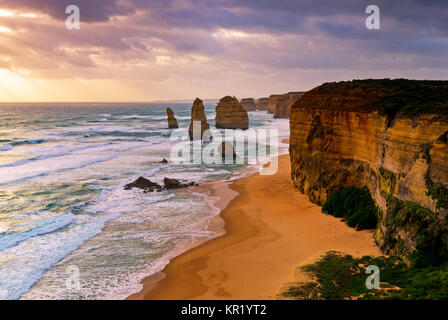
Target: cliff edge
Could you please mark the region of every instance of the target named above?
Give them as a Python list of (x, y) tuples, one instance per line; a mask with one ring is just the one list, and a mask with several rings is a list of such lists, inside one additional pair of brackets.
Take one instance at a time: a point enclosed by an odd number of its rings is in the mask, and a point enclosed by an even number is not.
[(448, 258), (448, 136), (448, 81), (434, 81), (386, 80), (363, 80), (324, 84), (304, 94), (294, 105), (291, 110), (290, 127), (291, 131), (290, 142), (291, 174), (294, 185), (314, 202), (323, 205), (334, 192), (347, 187), (367, 187), (379, 209), (378, 223), (375, 238), (379, 246), (385, 253), (399, 255), (410, 260), (423, 252), (436, 258)]

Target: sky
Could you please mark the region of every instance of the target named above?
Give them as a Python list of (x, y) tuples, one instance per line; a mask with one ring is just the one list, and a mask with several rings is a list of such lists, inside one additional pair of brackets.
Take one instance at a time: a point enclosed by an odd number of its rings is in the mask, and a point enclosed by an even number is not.
[[(448, 79), (448, 1), (442, 0), (257, 0), (0, 0), (0, 102), (31, 102), (142, 101), (192, 99), (196, 97), (212, 99), (228, 95), (259, 98), (272, 94), (308, 90), (325, 82), (356, 79), (377, 78)], [(365, 25), (367, 5), (375, 4), (380, 8), (381, 30), (368, 30)], [(66, 29), (67, 5), (77, 5), (80, 10), (80, 30)]]

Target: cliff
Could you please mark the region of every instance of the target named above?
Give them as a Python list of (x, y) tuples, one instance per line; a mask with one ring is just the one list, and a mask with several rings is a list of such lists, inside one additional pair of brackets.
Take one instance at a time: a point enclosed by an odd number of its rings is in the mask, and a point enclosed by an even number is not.
[(249, 120), (247, 111), (246, 111), (235, 97), (227, 96), (220, 100), (216, 108), (216, 128), (231, 129), (241, 129), (245, 130), (249, 128)]
[(290, 92), (290, 93), (279, 95), (275, 100), (275, 105), (274, 118), (280, 118), (289, 119), (290, 115), (291, 107), (302, 97), (304, 93), (302, 92)]
[(267, 110), (268, 102), (268, 98), (261, 98), (257, 100), (256, 103), (257, 110)]
[(246, 111), (253, 111), (257, 110), (257, 106), (254, 99), (252, 98), (244, 98), (246, 99), (242, 99), (240, 103)]
[(271, 95), (268, 100), (267, 110), (269, 114), (274, 114), (274, 118), (282, 118), (289, 119), (290, 115), (291, 108), (297, 100), (303, 96), (304, 92), (291, 92), (285, 94), (275, 95)]
[(168, 107), (166, 111), (167, 112), (168, 128), (171, 129), (177, 129), (178, 127), (178, 122), (174, 115), (174, 113), (171, 108)]
[(276, 108), (276, 102), (279, 95), (272, 95), (268, 98), (267, 107), (267, 113), (271, 114), (275, 114)]
[(448, 223), (447, 219), (448, 205), (448, 81), (373, 80), (328, 83), (307, 92), (291, 109), (290, 127), (291, 131), (290, 142), (291, 174), (294, 185), (314, 202), (323, 205), (336, 190), (348, 187), (367, 187), (373, 199), (379, 208), (378, 221), (375, 238), (379, 246), (385, 253), (399, 255), (410, 260), (424, 253), (434, 259), (448, 256)]
[[(202, 140), (204, 131), (209, 130), (210, 128), (205, 115), (204, 106), (202, 100), (198, 98), (197, 97), (193, 104), (191, 111), (191, 120), (190, 124), (189, 129), (190, 140), (198, 139), (201, 138)], [(198, 132), (197, 137), (195, 136), (193, 131), (194, 127), (194, 123), (192, 123), (196, 121), (200, 121), (200, 137)]]

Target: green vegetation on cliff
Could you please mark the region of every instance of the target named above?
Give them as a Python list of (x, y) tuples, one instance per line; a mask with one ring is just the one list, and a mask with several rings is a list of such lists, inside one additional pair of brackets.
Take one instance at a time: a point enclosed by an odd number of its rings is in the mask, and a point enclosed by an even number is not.
[(402, 116), (413, 117), (424, 114), (434, 114), (448, 116), (448, 81), (413, 80), (403, 79), (368, 79), (364, 80), (357, 80), (333, 83), (327, 83), (322, 86), (325, 91), (336, 91), (345, 90), (349, 92), (355, 92), (360, 95), (374, 92), (377, 93), (378, 98), (365, 105), (357, 107), (370, 111), (377, 111), (387, 116), (389, 127), (392, 123), (393, 119), (397, 116)]
[[(402, 201), (390, 195), (384, 195), (387, 200), (387, 213), (384, 215), (383, 224), (387, 233), (382, 236), (385, 246), (390, 253), (404, 257), (412, 267), (422, 267), (441, 264), (448, 260), (448, 251), (447, 247), (444, 243), (446, 226), (442, 224), (437, 213), (414, 203)], [(409, 242), (415, 243), (415, 247), (411, 248), (405, 244)]]
[(359, 230), (366, 229), (372, 229), (376, 227), (378, 209), (371, 197), (370, 193), (367, 188), (359, 189), (354, 187), (350, 187), (338, 191), (331, 196), (322, 208), (322, 212), (327, 213), (336, 217), (345, 219), (348, 226), (355, 227)]
[[(448, 263), (437, 267), (413, 268), (408, 268), (400, 258), (379, 256), (375, 258), (370, 256), (358, 258), (335, 252), (329, 252), (314, 264), (304, 266), (300, 269), (310, 277), (312, 281), (291, 284), (282, 295), (289, 298), (298, 299), (323, 299), (327, 300), (358, 299), (364, 300), (371, 299), (401, 299), (405, 300), (430, 299), (440, 300), (448, 299)], [(376, 265), (380, 271), (380, 288), (369, 290), (365, 284), (367, 278), (370, 274), (365, 273), (368, 265)]]

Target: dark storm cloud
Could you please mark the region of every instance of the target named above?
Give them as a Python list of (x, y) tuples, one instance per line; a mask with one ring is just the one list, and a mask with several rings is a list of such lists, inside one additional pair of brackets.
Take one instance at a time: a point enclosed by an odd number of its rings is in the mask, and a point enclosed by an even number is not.
[(70, 5), (76, 5), (82, 8), (82, 19), (86, 22), (96, 22), (107, 21), (112, 16), (133, 14), (133, 8), (125, 4), (120, 4), (118, 0), (18, 0), (0, 0), (0, 7), (4, 6), (13, 9), (25, 9), (47, 14), (56, 19), (62, 20), (66, 19), (65, 9)]
[[(240, 69), (252, 66), (277, 69), (281, 72), (288, 68), (303, 69), (347, 69), (355, 71), (367, 69), (375, 70), (433, 68), (448, 68), (447, 50), (448, 46), (448, 1), (443, 0), (275, 0), (73, 0), (0, 0), (0, 8), (44, 13), (61, 22), (61, 29), (41, 25), (34, 26), (40, 33), (32, 39), (19, 39), (24, 45), (60, 55), (60, 46), (71, 45), (90, 52), (90, 47), (105, 49), (108, 59), (122, 59), (127, 58), (147, 60), (166, 55), (173, 59), (190, 54), (197, 54)], [(68, 37), (62, 22), (66, 19), (65, 8), (69, 3), (80, 6), (82, 29)], [(365, 29), (365, 8), (372, 3), (380, 7), (381, 13), (381, 30), (375, 31)], [(95, 66), (91, 59), (81, 58), (83, 51), (64, 53), (72, 56), (73, 65), (78, 57), (85, 66)], [(219, 34), (222, 29), (247, 33), (240, 38)], [(20, 21), (20, 25), (8, 24), (10, 29), (19, 29), (24, 22)], [(118, 23), (117, 16), (123, 17)]]

